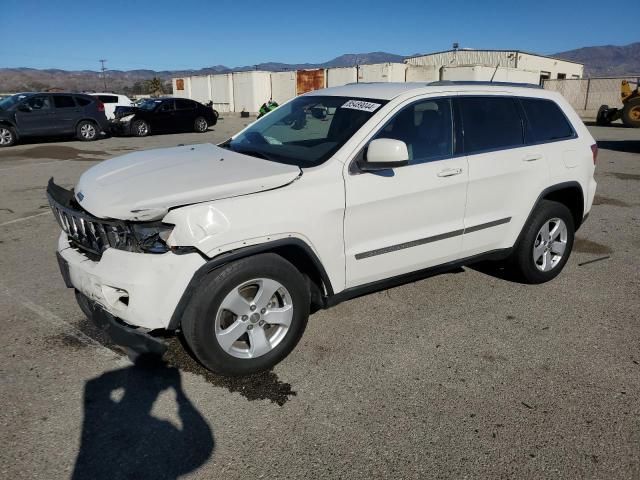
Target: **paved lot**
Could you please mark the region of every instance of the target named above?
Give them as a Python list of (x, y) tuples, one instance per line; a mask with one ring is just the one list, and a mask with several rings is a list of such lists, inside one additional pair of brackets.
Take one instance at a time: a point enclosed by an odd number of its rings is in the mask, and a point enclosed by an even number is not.
[(245, 122), (231, 116), (207, 133), (132, 139), (108, 139), (89, 144), (72, 141), (23, 145), (0, 151), (0, 318), (4, 333), (0, 338), (0, 477), (10, 479), (69, 479), (75, 467), (77, 478), (236, 478), (582, 478), (605, 479), (640, 478), (640, 130), (591, 127), (601, 146), (597, 175), (600, 189), (590, 218), (578, 235), (575, 251), (561, 276), (547, 285), (521, 286), (470, 268), (360, 298), (313, 315), (302, 342), (287, 360), (267, 374), (232, 382), (204, 372), (173, 340), (168, 366), (135, 366), (107, 345), (83, 317), (57, 271), (53, 247), (59, 230), (47, 209), (43, 186), (51, 176), (71, 187), (83, 171), (104, 158), (143, 148), (223, 140)]

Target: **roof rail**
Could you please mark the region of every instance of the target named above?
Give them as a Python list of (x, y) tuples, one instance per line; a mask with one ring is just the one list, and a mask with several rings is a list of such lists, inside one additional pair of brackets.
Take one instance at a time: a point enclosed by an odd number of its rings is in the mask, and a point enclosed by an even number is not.
[(441, 80), (427, 83), (427, 86), (437, 86), (460, 85), (487, 86), (507, 86), (511, 87), (534, 88), (541, 89), (542, 87), (536, 84), (523, 83), (509, 82), (502, 82), (480, 81), (459, 81)]

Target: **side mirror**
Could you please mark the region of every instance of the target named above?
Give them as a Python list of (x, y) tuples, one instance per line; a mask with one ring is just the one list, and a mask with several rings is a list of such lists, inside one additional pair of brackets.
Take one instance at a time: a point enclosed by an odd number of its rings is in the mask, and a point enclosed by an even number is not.
[(364, 171), (375, 171), (395, 168), (408, 165), (409, 157), (407, 145), (402, 141), (394, 139), (389, 139), (384, 138), (380, 139), (376, 139), (370, 142), (367, 148), (365, 159), (358, 162), (359, 168)]
[(24, 112), (31, 112), (32, 110), (32, 108), (27, 104), (25, 103), (21, 103), (17, 108), (19, 111)]

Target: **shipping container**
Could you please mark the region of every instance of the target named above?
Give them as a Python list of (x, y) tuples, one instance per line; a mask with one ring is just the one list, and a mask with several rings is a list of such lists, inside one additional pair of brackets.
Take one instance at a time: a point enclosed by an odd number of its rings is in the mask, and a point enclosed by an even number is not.
[(358, 68), (358, 82), (406, 82), (406, 64), (402, 63), (379, 63), (381, 64), (360, 65)]
[(440, 74), (439, 69), (432, 65), (428, 65), (422, 66), (408, 64), (406, 70), (406, 82), (427, 82), (438, 81), (440, 78)]
[(297, 71), (297, 95), (299, 95), (311, 91), (325, 88), (325, 69), (315, 69), (313, 70), (301, 70)]
[(358, 80), (357, 67), (352, 67), (332, 68), (326, 69), (326, 86), (331, 87), (340, 86), (352, 83), (357, 83)]
[(212, 100), (211, 99), (211, 78), (210, 74), (205, 76), (194, 76), (190, 77), (190, 95), (187, 97), (205, 104)]
[(237, 112), (247, 111), (255, 113), (259, 111), (261, 105), (266, 102), (271, 98), (271, 76), (270, 72), (262, 71), (247, 71), (245, 72), (237, 72), (233, 73), (233, 87), (234, 109)]
[(290, 71), (286, 72), (271, 72), (271, 89), (272, 99), (279, 104), (281, 104), (295, 97), (297, 92), (297, 75), (295, 71)]
[(482, 65), (467, 65), (465, 66), (456, 66), (442, 67), (441, 72), (441, 79), (455, 81), (483, 81), (510, 82), (528, 84), (538, 84), (539, 80), (539, 73), (535, 71), (531, 71), (505, 67), (493, 67)]
[(172, 78), (172, 93), (174, 97), (190, 98), (191, 94), (190, 83), (190, 77), (183, 77), (179, 78)]
[(233, 77), (231, 73), (226, 74), (211, 75), (211, 83), (213, 108), (219, 112), (234, 112)]

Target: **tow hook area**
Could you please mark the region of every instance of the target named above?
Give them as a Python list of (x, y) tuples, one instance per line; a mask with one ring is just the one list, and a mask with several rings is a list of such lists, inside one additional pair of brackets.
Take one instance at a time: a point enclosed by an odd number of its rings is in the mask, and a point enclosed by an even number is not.
[(80, 307), (85, 314), (96, 326), (107, 334), (115, 344), (131, 349), (137, 354), (152, 354), (161, 356), (167, 351), (167, 345), (160, 339), (152, 336), (141, 329), (129, 326), (123, 323), (100, 306), (78, 291), (76, 289), (76, 298)]

